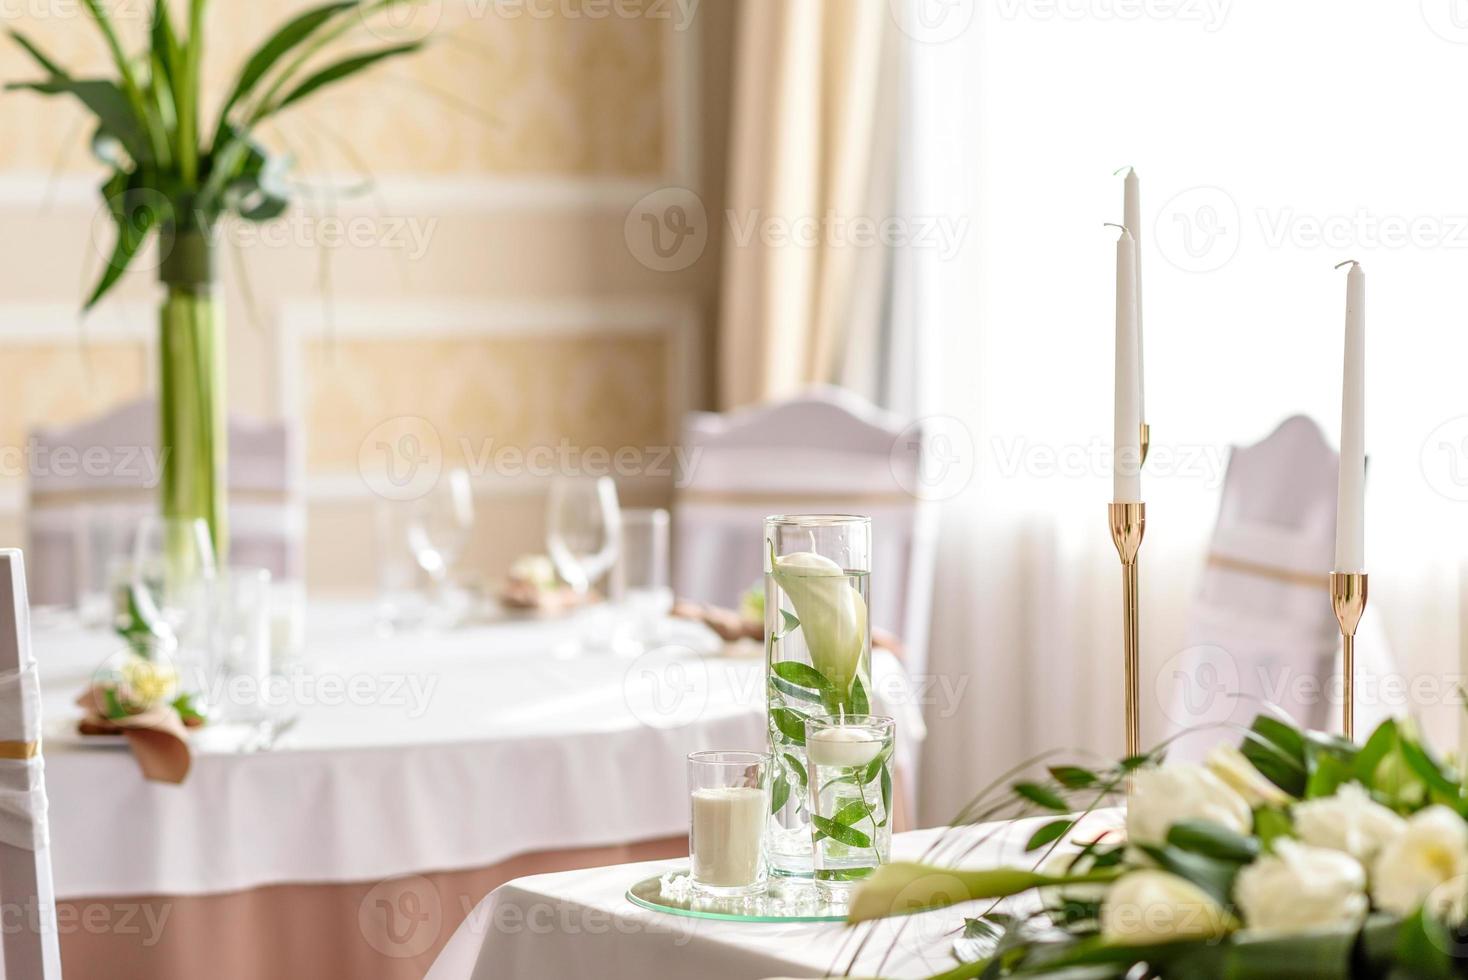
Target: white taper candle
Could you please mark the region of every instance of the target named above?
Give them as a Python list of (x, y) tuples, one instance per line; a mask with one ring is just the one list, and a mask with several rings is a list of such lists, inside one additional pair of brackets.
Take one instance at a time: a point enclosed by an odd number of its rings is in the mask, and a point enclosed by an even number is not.
[(1114, 403), (1113, 500), (1118, 503), (1141, 502), (1140, 462), (1140, 427), (1138, 333), (1136, 308), (1135, 239), (1124, 227), (1117, 242), (1116, 275), (1116, 325)]
[(1364, 493), (1365, 471), (1364, 420), (1364, 274), (1358, 262), (1351, 261), (1347, 279), (1342, 409), (1335, 563), (1335, 572), (1364, 572)]
[(1146, 423), (1145, 390), (1142, 273), (1141, 268), (1142, 235), (1139, 179), (1134, 168), (1129, 168), (1124, 184), (1124, 223), (1135, 242), (1135, 300), (1137, 324), (1137, 367), (1138, 413), (1142, 422)]

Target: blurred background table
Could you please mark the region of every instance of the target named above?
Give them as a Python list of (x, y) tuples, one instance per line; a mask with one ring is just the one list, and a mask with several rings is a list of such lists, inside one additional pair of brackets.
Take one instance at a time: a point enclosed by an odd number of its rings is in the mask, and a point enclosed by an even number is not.
[[(727, 657), (714, 634), (688, 622), (668, 621), (664, 644), (634, 659), (600, 652), (567, 657), (579, 631), (572, 619), (505, 619), (438, 633), (379, 634), (368, 604), (315, 602), (309, 610), (306, 656), (279, 679), (290, 699), (276, 710), (286, 721), (272, 747), (260, 751), (254, 726), (224, 724), (195, 733), (193, 771), (181, 787), (145, 781), (121, 744), (74, 735), (78, 693), (121, 642), (104, 632), (38, 622), (35, 638), (47, 718), (46, 760), (57, 895), (79, 922), (86, 911), (114, 927), (63, 933), (67, 966), (106, 962), (116, 975), (203, 976), (421, 977), (452, 930), (486, 891), (516, 875), (686, 853), (687, 797), (680, 774), (688, 751), (709, 748), (761, 748), (765, 742), (763, 657)], [(896, 713), (907, 774), (923, 733), (920, 708), (900, 662), (881, 650), (874, 655), (874, 694), (880, 711)], [(396, 908), (407, 925), (423, 925), (420, 899), (431, 894), (431, 927), (393, 931), (394, 916), (368, 913)], [(165, 915), (168, 929), (149, 929)]]

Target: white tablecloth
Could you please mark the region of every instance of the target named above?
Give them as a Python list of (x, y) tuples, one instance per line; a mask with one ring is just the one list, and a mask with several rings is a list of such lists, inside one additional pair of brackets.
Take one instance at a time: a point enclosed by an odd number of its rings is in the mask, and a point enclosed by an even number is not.
[[(552, 652), (572, 635), (566, 622), (504, 622), (435, 635), (377, 636), (366, 606), (312, 606), (305, 670), (290, 685), (299, 721), (270, 752), (240, 753), (247, 732), (225, 726), (197, 738), (193, 771), (182, 787), (146, 782), (127, 751), (76, 737), (74, 700), (96, 669), (120, 644), (105, 633), (38, 627), (33, 641), (43, 684), (46, 736), (44, 747), (56, 891), (61, 898), (139, 894), (204, 895), (278, 883), (371, 881), (407, 874), (487, 866), (526, 852), (651, 840), (683, 833), (688, 825), (683, 757), (697, 748), (756, 748), (764, 743), (762, 659), (711, 658), (691, 651), (711, 638), (686, 624), (670, 624), (687, 643), (630, 660), (603, 654), (561, 660)], [(922, 735), (920, 712), (897, 661), (880, 653), (873, 662), (878, 709), (896, 714), (908, 758)]]
[[(977, 903), (848, 929), (841, 923), (748, 923), (689, 918), (647, 910), (632, 904), (624, 895), (630, 884), (687, 862), (650, 862), (521, 878), (496, 889), (470, 913), (440, 955), (425, 980), (541, 980), (554, 977), (604, 977), (608, 980), (697, 977), (701, 980), (759, 980), (763, 978), (844, 975), (862, 938), (867, 940), (851, 976), (927, 977), (953, 968), (952, 949), (964, 919), (984, 907)], [(1023, 855), (1026, 841), (1049, 817), (947, 832), (941, 853), (951, 859), (940, 863), (957, 866), (952, 858), (987, 836), (960, 864), (967, 867), (1032, 867), (1036, 857)], [(924, 830), (895, 836), (893, 846), (894, 860), (919, 860), (944, 830)], [(1115, 810), (1095, 813), (1081, 825), (1079, 836), (1119, 825), (1121, 817)]]

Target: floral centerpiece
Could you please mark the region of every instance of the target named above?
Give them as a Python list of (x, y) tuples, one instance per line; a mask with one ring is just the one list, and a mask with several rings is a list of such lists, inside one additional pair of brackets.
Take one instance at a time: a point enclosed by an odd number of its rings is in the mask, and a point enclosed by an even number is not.
[[(1042, 777), (975, 800), (965, 813), (965, 822), (1047, 812), (1052, 815), (1027, 840), (1033, 867), (972, 871), (912, 863), (884, 866), (857, 892), (849, 914), (853, 923), (981, 900), (990, 903), (967, 922), (964, 961), (938, 976), (945, 980), (1035, 977), (1100, 980), (1127, 978), (1380, 978), (1390, 980), (1468, 976), (1468, 800), (1463, 775), (1435, 756), (1408, 722), (1387, 721), (1359, 746), (1267, 716), (1258, 717), (1239, 748), (1221, 745), (1201, 765), (1164, 765), (1161, 750), (1104, 767), (1051, 765)], [(1078, 817), (1128, 792), (1124, 834), (1076, 841)], [(1012, 899), (1007, 914), (998, 913), (998, 899)]]
[(422, 0), (337, 0), (309, 8), (283, 24), (242, 65), (211, 126), (205, 121), (201, 80), (208, 0), (186, 0), (184, 31), (176, 24), (167, 0), (154, 0), (143, 50), (131, 51), (103, 0), (84, 0), (82, 7), (96, 27), (116, 69), (116, 78), (81, 78), (54, 60), (32, 39), (12, 29), (9, 34), (40, 68), (42, 78), (8, 84), (7, 89), (75, 98), (96, 118), (90, 147), (109, 174), (101, 189), (105, 209), (117, 231), (112, 253), (84, 303), (89, 310), (113, 288), (155, 232), (159, 243), (158, 278), (165, 291), (160, 315), (159, 368), (163, 514), (208, 521), (216, 555), (225, 556), (228, 540), (225, 515), (226, 406), (224, 386), (224, 334), (217, 296), (216, 243), (222, 221), (264, 222), (280, 216), (289, 205), (285, 176), (290, 161), (272, 153), (256, 136), (262, 125), (323, 90), (386, 59), (418, 50), (418, 41), (332, 52), (360, 37), (373, 18)]

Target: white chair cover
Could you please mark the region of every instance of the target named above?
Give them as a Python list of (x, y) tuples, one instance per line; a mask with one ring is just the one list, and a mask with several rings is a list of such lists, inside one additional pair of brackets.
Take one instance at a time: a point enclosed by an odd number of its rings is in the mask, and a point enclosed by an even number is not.
[(764, 518), (777, 513), (845, 513), (872, 517), (871, 623), (903, 638), (909, 672), (920, 673), (925, 659), (934, 553), (933, 511), (904, 488), (916, 486), (922, 443), (917, 430), (844, 389), (821, 386), (796, 399), (725, 414), (691, 413), (685, 420), (682, 439), (689, 465), (684, 484), (674, 496), (674, 582), (679, 597), (735, 609), (742, 593), (763, 579), (763, 558), (759, 548)]
[(30, 646), (29, 614), (23, 557), (19, 550), (4, 549), (0, 551), (0, 895), (6, 915), (0, 942), (1, 977), (11, 980), (61, 980), (60, 959), (50, 856), (43, 760), (40, 751), (41, 714), (39, 681)]
[[(1267, 703), (1280, 707), (1299, 723), (1319, 730), (1340, 731), (1339, 629), (1329, 601), (1328, 574), (1332, 567), (1339, 458), (1312, 419), (1297, 415), (1286, 420), (1264, 440), (1252, 446), (1233, 448), (1201, 589), (1190, 610), (1184, 649), (1167, 662), (1157, 680), (1157, 694), (1167, 713), (1167, 736), (1192, 727), (1219, 726), (1178, 740), (1168, 754), (1174, 759), (1196, 759), (1217, 741), (1239, 742), (1239, 735), (1225, 724), (1248, 725)], [(1392, 664), (1380, 623), (1369, 610), (1357, 634), (1357, 679), (1385, 678)], [(1358, 697), (1356, 733), (1367, 732), (1390, 712), (1380, 702)]]
[[(57, 460), (60, 449), (72, 460), (85, 460), (86, 450), (107, 449), (106, 467), (76, 465), (35, 467), (29, 481), (27, 528), (32, 577), (32, 596), (38, 605), (70, 604), (77, 596), (77, 580), (82, 573), (78, 542), (87, 530), (87, 522), (100, 514), (126, 526), (157, 510), (157, 447), (159, 438), (156, 399), (144, 398), (125, 404), (97, 418), (64, 428), (36, 430), (31, 437), (36, 459)], [(303, 570), (304, 514), (292, 428), (284, 422), (260, 422), (231, 417), (228, 430), (228, 468), (230, 559), (233, 564), (266, 568), (277, 578), (297, 578)]]

